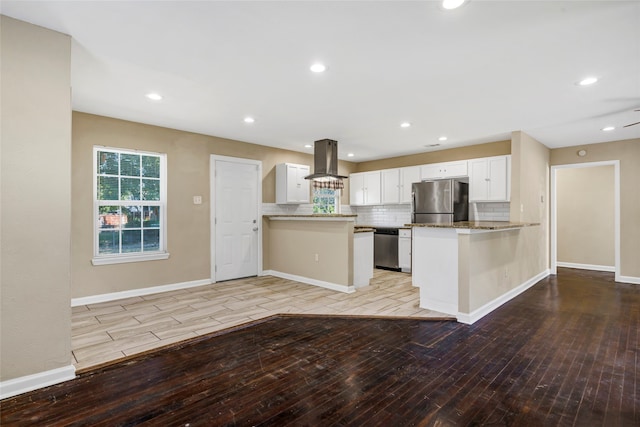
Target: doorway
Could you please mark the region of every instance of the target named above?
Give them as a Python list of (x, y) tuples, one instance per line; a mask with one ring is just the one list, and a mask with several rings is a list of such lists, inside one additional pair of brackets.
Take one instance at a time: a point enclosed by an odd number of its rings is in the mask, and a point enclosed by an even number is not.
[(261, 161), (212, 155), (210, 160), (211, 240), (211, 277), (212, 283), (219, 281), (228, 280), (258, 275), (262, 268), (261, 208), (262, 194), (261, 178), (262, 174), (262, 165)]
[[(620, 271), (620, 187), (619, 160), (607, 161), (551, 166), (551, 274), (557, 274), (557, 266), (565, 266), (615, 272), (615, 280), (619, 281)], [(559, 237), (567, 225), (567, 218), (563, 219), (559, 207), (567, 200), (559, 200), (559, 195), (568, 190), (562, 188), (559, 182), (561, 176), (569, 177), (572, 175), (564, 173), (573, 170), (577, 172), (594, 172), (595, 177), (597, 170), (608, 171), (610, 166), (613, 170), (613, 179), (608, 179), (604, 191), (612, 192), (613, 206), (613, 226), (605, 233), (613, 233), (600, 241), (613, 240), (613, 268), (583, 261), (574, 263), (559, 262), (559, 254), (564, 250), (561, 245), (567, 242), (559, 242)], [(581, 229), (585, 233), (597, 233), (596, 229), (589, 229), (590, 224), (588, 220), (593, 217), (595, 223), (597, 222), (595, 217), (600, 214), (587, 211), (581, 212), (576, 212), (573, 221), (568, 226), (573, 226), (582, 219), (588, 219), (582, 227), (578, 227), (578, 235)], [(585, 192), (584, 184), (578, 179), (569, 189), (571, 193)], [(573, 245), (583, 251), (582, 243), (574, 242)], [(591, 205), (598, 205), (598, 200), (592, 200)], [(597, 251), (602, 248), (596, 246)], [(564, 227), (560, 231), (559, 227)], [(592, 168), (587, 171), (586, 168)]]

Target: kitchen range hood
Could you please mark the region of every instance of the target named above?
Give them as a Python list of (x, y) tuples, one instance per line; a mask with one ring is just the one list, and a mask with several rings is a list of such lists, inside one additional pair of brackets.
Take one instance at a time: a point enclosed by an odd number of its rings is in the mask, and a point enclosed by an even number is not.
[(305, 177), (305, 179), (316, 181), (339, 181), (348, 177), (346, 176), (342, 176), (338, 174), (338, 154), (337, 141), (329, 139), (323, 139), (321, 140), (315, 141), (314, 152), (314, 173)]

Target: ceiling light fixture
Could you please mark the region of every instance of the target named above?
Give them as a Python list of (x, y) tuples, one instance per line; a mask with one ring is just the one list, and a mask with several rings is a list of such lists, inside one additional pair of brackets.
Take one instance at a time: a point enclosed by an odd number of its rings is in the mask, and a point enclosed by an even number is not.
[(601, 130), (606, 132), (611, 131), (612, 131), (616, 128), (612, 126), (608, 126), (601, 129)]
[(320, 63), (314, 63), (310, 68), (311, 71), (315, 73), (321, 73), (325, 71), (327, 67), (324, 64)]
[(255, 119), (251, 117), (245, 117), (244, 120), (245, 123), (254, 123), (255, 121)]
[(445, 9), (450, 10), (455, 9), (459, 7), (464, 3), (465, 3), (465, 0), (443, 0), (442, 3), (442, 7)]
[(437, 139), (440, 141), (446, 141), (447, 139), (447, 137), (446, 136), (442, 136)]
[(356, 155), (353, 153), (348, 153), (347, 156), (349, 157), (353, 157)]
[(314, 147), (310, 144), (306, 144), (305, 143), (304, 148), (311, 148)]
[(400, 124), (400, 127), (405, 128), (407, 128), (411, 126), (411, 123), (407, 122), (404, 122)]
[(158, 101), (162, 100), (163, 98), (162, 96), (157, 93), (149, 93), (145, 95), (147, 96), (146, 97), (151, 100)]
[(599, 78), (595, 77), (586, 77), (578, 82), (578, 85), (581, 86), (588, 86), (593, 84), (597, 82)]

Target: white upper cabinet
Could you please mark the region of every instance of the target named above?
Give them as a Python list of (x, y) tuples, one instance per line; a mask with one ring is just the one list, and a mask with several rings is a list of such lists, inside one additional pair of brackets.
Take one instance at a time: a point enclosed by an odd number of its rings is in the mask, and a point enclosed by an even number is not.
[(306, 165), (293, 164), (289, 163), (276, 164), (276, 204), (305, 204), (310, 202), (310, 189), (309, 180), (305, 180), (304, 177), (310, 175), (310, 167)]
[(381, 171), (373, 171), (371, 172), (367, 172), (350, 174), (350, 184), (350, 204), (355, 206), (362, 205), (381, 205)]
[(468, 163), (465, 159), (464, 161), (458, 161), (434, 164), (430, 164), (421, 166), (421, 180), (435, 179), (459, 177), (464, 177), (468, 175)]
[(510, 167), (511, 155), (499, 156), (469, 160), (469, 202), (506, 202), (510, 200)]
[(412, 183), (420, 181), (420, 166), (414, 166), (395, 169), (381, 170), (382, 189), (381, 198), (383, 204), (398, 204), (411, 203), (411, 199)]

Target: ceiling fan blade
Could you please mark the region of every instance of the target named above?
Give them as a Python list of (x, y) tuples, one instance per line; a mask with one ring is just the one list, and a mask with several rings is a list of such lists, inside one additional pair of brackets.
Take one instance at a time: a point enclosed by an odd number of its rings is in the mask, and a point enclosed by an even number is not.
[(639, 124), (640, 124), (640, 122), (636, 122), (631, 124), (629, 124), (622, 127), (628, 127), (633, 126)]

